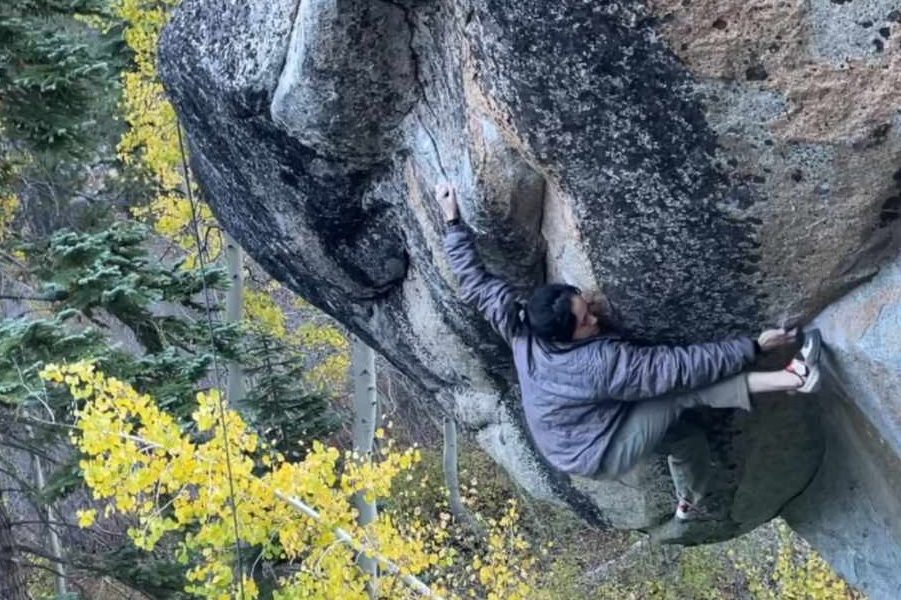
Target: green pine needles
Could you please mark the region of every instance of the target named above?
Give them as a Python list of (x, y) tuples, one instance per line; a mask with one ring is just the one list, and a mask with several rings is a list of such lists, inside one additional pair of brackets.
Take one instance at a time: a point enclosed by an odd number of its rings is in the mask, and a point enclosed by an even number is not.
[[(22, 246), (34, 278), (41, 282), (38, 304), (43, 304), (42, 315), (0, 320), (0, 402), (17, 405), (43, 393), (36, 373), (48, 362), (73, 362), (90, 358), (104, 371), (133, 384), (140, 392), (152, 394), (172, 413), (181, 417), (194, 409), (193, 398), (197, 390), (208, 386), (213, 361), (202, 297), (203, 284), (215, 292), (222, 292), (227, 284), (225, 272), (217, 266), (188, 269), (180, 262), (168, 265), (148, 254), (150, 232), (146, 226), (132, 222), (118, 222), (98, 233), (60, 231), (46, 240)], [(284, 342), (261, 332), (243, 328), (240, 324), (214, 320), (215, 351), (223, 360), (238, 361), (251, 381), (247, 404), (273, 438), (298, 449), (297, 441), (319, 439), (333, 431), (336, 423), (325, 396), (302, 386), (301, 361)]]
[[(36, 152), (53, 151), (79, 156), (97, 144), (99, 138), (110, 133), (101, 126), (111, 115), (118, 100), (119, 74), (122, 69), (122, 50), (121, 27), (116, 27), (105, 0), (5, 0), (0, 6), (0, 121), (13, 137), (24, 140)], [(108, 23), (109, 29), (100, 31), (88, 23)]]

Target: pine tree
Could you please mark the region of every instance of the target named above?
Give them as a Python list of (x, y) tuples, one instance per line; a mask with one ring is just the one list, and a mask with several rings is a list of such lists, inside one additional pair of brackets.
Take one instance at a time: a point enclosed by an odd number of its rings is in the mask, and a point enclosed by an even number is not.
[[(0, 6), (0, 119), (11, 137), (25, 141), (31, 150), (38, 152), (53, 151), (82, 156), (97, 144), (99, 137), (110, 133), (98, 124), (113, 112), (118, 75), (123, 65), (118, 56), (124, 56), (121, 31), (109, 10), (109, 0), (5, 0)], [(103, 32), (87, 24), (91, 20), (104, 23), (109, 29)]]
[[(224, 284), (224, 274), (220, 269), (184, 270), (178, 265), (167, 266), (151, 258), (146, 251), (147, 228), (133, 223), (116, 223), (107, 230), (97, 233), (58, 232), (48, 240), (27, 244), (23, 248), (32, 265), (31, 274), (42, 284), (36, 297), (46, 303), (52, 316), (7, 320), (0, 324), (0, 346), (7, 350), (0, 359), (0, 397), (13, 396), (25, 402), (35, 400), (35, 374), (49, 360), (74, 360), (92, 358), (143, 391), (152, 391), (177, 410), (188, 410), (181, 404), (192, 396), (195, 383), (204, 377), (211, 364), (211, 357), (206, 350), (207, 332), (204, 321), (176, 316), (178, 311), (199, 311), (203, 307), (194, 299), (205, 283), (214, 289)], [(234, 327), (219, 326), (214, 331), (218, 352), (230, 356), (236, 354), (237, 332)], [(129, 352), (113, 345), (117, 325), (131, 332), (140, 346)]]
[[(107, 176), (115, 164), (115, 146), (125, 127), (118, 114), (121, 97), (121, 72), (129, 65), (132, 56), (123, 38), (124, 25), (111, 9), (113, 0), (5, 0), (0, 3), (0, 224), (20, 239), (45, 238), (61, 227), (80, 227), (107, 213), (98, 198), (99, 190), (109, 186)], [(120, 167), (118, 181), (134, 180), (131, 168), (126, 179)], [(13, 202), (17, 210), (13, 214), (9, 209)]]
[[(242, 330), (240, 323), (224, 323), (217, 318), (219, 306), (210, 306), (214, 349), (210, 344), (211, 334), (202, 292), (204, 287), (216, 293), (228, 284), (222, 268), (188, 269), (182, 264), (165, 264), (148, 253), (148, 228), (137, 223), (120, 222), (99, 233), (60, 231), (45, 241), (22, 245), (32, 278), (42, 283), (31, 296), (31, 303), (44, 307), (25, 316), (0, 320), (0, 446), (10, 431), (30, 426), (35, 435), (16, 444), (30, 443), (35, 452), (60, 444), (61, 430), (51, 424), (71, 422), (71, 411), (78, 406), (69, 395), (42, 385), (38, 373), (46, 364), (91, 360), (101, 369), (127, 382), (142, 393), (152, 394), (167, 411), (184, 424), (196, 406), (195, 392), (221, 384), (213, 365), (224, 366), (225, 361), (237, 361), (256, 384), (248, 392), (247, 403), (258, 420), (257, 426), (296, 459), (302, 458), (305, 446), (297, 443), (327, 436), (337, 423), (324, 396), (304, 388), (302, 373), (283, 342), (259, 333)], [(93, 558), (94, 566), (110, 567), (110, 573), (158, 598), (185, 587), (172, 555), (154, 558), (134, 549), (126, 565), (116, 553)], [(51, 503), (81, 484), (78, 456), (71, 455), (68, 463), (55, 466), (37, 502)], [(157, 583), (148, 588), (153, 573), (168, 573), (162, 591)], [(133, 336), (131, 348), (116, 342)], [(77, 567), (80, 558), (69, 557)]]
[(335, 412), (330, 409), (327, 397), (320, 391), (305, 384), (304, 364), (308, 361), (299, 350), (272, 336), (257, 332), (244, 338), (245, 355), (243, 370), (255, 383), (246, 391), (243, 404), (246, 408), (250, 420), (266, 441), (286, 456), (289, 461), (299, 461), (304, 457), (306, 450), (305, 441), (320, 439), (337, 429), (339, 421)]

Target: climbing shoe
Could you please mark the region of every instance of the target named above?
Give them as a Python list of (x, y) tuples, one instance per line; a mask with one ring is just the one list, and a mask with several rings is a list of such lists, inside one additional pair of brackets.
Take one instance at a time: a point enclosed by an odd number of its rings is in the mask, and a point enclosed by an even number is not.
[(678, 498), (675, 517), (679, 521), (685, 522), (687, 521), (710, 520), (716, 517), (701, 505), (697, 503), (692, 503), (684, 498)]
[(818, 365), (810, 365), (800, 360), (794, 359), (784, 370), (797, 376), (801, 382), (801, 386), (788, 392), (789, 394), (796, 393), (812, 393), (818, 391), (820, 384), (820, 371)]
[(814, 367), (818, 365), (821, 350), (822, 340), (819, 329), (812, 329), (804, 333), (804, 341), (797, 357), (809, 366)]

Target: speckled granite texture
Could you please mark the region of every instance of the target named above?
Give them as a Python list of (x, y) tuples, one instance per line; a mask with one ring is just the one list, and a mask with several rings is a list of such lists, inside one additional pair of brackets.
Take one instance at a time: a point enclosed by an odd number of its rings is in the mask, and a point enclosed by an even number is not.
[[(163, 36), (162, 73), (188, 134), (195, 174), (221, 223), (270, 274), (346, 324), (434, 396), (436, 415), (453, 410), (487, 450), (532, 494), (567, 504), (593, 524), (646, 530), (669, 542), (698, 543), (738, 535), (781, 513), (873, 598), (900, 598), (898, 568), (899, 438), (898, 246), (901, 200), (901, 13), (897, 1), (859, 0), (714, 1), (368, 0), (250, 0), (239, 3), (185, 0)], [(676, 342), (696, 341), (788, 322), (808, 322), (818, 314), (830, 345), (828, 386), (820, 398), (762, 398), (752, 414), (700, 413), (691, 416), (710, 430), (717, 474), (713, 498), (721, 518), (684, 527), (670, 521), (674, 497), (659, 456), (617, 483), (570, 480), (547, 469), (524, 435), (508, 351), (474, 311), (460, 303), (440, 243), (442, 227), (430, 190), (445, 177), (459, 186), (464, 218), (473, 226), (489, 267), (526, 288), (548, 278), (604, 289), (633, 337)]]

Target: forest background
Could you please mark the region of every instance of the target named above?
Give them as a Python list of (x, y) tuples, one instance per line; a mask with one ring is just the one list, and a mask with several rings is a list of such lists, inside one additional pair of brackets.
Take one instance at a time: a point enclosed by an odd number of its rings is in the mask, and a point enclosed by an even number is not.
[(438, 421), (422, 392), (329, 318), (265, 275), (218, 225), (191, 177), (177, 119), (157, 76), (156, 49), (160, 32), (179, 0), (6, 0), (0, 7), (0, 558), (0, 599), (223, 598), (400, 598), (415, 597), (580, 599), (585, 598), (860, 598), (799, 538), (777, 521), (733, 542), (689, 549), (658, 547), (639, 534), (594, 530), (557, 508), (528, 498), (455, 426), (451, 414)]

